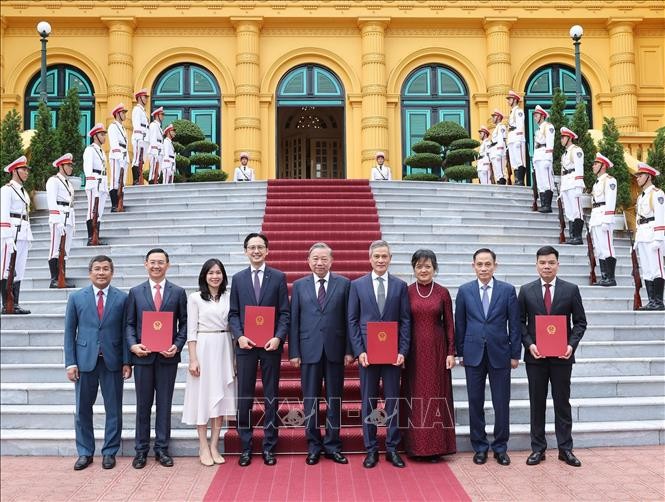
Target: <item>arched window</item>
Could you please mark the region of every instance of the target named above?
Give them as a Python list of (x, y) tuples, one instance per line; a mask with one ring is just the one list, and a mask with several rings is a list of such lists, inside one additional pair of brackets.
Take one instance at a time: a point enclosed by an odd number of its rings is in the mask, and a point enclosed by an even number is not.
[[(51, 111), (53, 127), (57, 126), (57, 113), (69, 90), (73, 87), (77, 87), (80, 104), (81, 121), (78, 128), (83, 141), (94, 123), (94, 110), (95, 104), (94, 89), (90, 80), (81, 70), (72, 66), (61, 64), (47, 67), (46, 85), (48, 104)], [(41, 78), (39, 71), (29, 82), (26, 91), (24, 119), (24, 125), (26, 129), (35, 129), (40, 98)]]
[(194, 64), (181, 64), (167, 69), (158, 76), (153, 86), (151, 94), (151, 110), (161, 106), (165, 108), (163, 128), (175, 119), (187, 119), (197, 124), (202, 129), (206, 139), (220, 145), (221, 109), (220, 110), (221, 96), (220, 89), (216, 79), (213, 74), (201, 66)]
[[(454, 121), (469, 130), (469, 98), (467, 86), (462, 77), (452, 69), (445, 66), (432, 64), (415, 69), (408, 76), (403, 84), (401, 94), (403, 159), (412, 154), (411, 148), (413, 144), (421, 141), (427, 129), (438, 122), (445, 121)], [(403, 165), (403, 175), (411, 174), (411, 168)]]
[(336, 75), (324, 67), (309, 64), (292, 69), (283, 77), (278, 86), (277, 94), (278, 106), (344, 106), (344, 89)]

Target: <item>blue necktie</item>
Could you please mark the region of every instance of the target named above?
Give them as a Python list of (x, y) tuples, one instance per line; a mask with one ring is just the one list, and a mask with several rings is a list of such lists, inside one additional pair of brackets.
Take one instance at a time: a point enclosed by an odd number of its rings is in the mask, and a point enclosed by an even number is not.
[(482, 304), (485, 317), (487, 317), (487, 316), (489, 309), (490, 302), (488, 293), (489, 285), (483, 285), (482, 287), (483, 291), (482, 298)]
[(255, 270), (253, 271), (254, 275), (253, 286), (256, 302), (258, 304), (259, 302), (261, 285), (260, 287), (259, 274), (260, 270)]
[(378, 284), (377, 291), (377, 303), (381, 316), (383, 312), (385, 304), (386, 297), (385, 299), (385, 294), (384, 277), (377, 277)]

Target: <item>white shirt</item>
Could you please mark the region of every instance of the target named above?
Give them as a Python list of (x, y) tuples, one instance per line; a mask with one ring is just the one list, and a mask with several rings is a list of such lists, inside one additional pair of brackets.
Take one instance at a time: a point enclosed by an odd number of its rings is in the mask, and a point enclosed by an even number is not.
[(387, 300), (388, 294), (388, 275), (387, 271), (384, 275), (378, 276), (373, 270), (371, 274), (373, 287), (375, 297), (378, 303), (378, 287), (379, 281), (376, 279), (381, 276), (384, 280), (384, 285), (385, 297)]
[(315, 287), (315, 296), (317, 296), (318, 298), (319, 290), (321, 285), (319, 281), (322, 279), (324, 280), (324, 290), (327, 294), (327, 288), (329, 284), (330, 272), (329, 272), (322, 278), (321, 278), (315, 274), (313, 274), (314, 281)]
[(152, 279), (148, 279), (151, 287), (151, 291), (153, 300), (153, 302), (155, 297), (156, 291), (157, 291), (155, 286), (158, 284), (160, 285), (160, 293), (162, 297), (162, 301), (163, 300), (164, 290), (166, 279), (163, 279), (161, 282), (157, 283), (152, 280)]
[[(488, 282), (487, 295), (490, 303), (491, 303), (492, 295), (494, 288), (494, 280), (493, 278)], [(477, 280), (478, 284), (481, 302), (482, 303), (483, 292), (484, 292), (483, 288), (485, 285), (479, 280)]]
[(391, 171), (389, 167), (384, 164), (380, 166), (377, 163), (372, 169), (371, 176), (371, 180), (374, 181), (392, 180)]
[[(556, 280), (556, 276), (549, 284), (551, 285), (549, 289), (550, 289), (550, 293), (552, 301), (553, 301), (554, 297)], [(546, 289), (545, 287), (546, 281), (544, 281), (541, 277), (541, 289), (543, 297), (544, 299)]]
[(259, 284), (262, 286), (265, 270), (266, 266), (264, 262), (259, 269), (254, 269), (256, 268), (251, 267), (251, 275), (252, 285), (254, 280), (255, 272), (257, 270), (259, 271), (258, 275), (259, 279)]
[[(107, 299), (108, 297), (109, 287), (111, 286), (108, 286), (100, 291), (104, 292), (102, 296), (103, 300), (104, 307), (105, 309)], [(97, 304), (98, 300), (98, 294), (100, 290), (100, 289), (93, 285), (93, 290), (95, 301), (95, 305)]]

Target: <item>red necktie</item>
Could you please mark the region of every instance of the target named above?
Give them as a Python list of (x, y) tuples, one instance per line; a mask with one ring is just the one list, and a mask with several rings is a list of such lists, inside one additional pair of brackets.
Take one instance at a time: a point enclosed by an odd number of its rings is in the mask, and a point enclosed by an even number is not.
[(162, 299), (161, 292), (160, 294), (161, 285), (157, 284), (156, 283), (155, 288), (156, 290), (154, 298), (154, 302), (156, 311), (159, 311), (161, 307)]
[(551, 285), (550, 283), (546, 283), (545, 285), (544, 283), (545, 288), (544, 301), (546, 312), (549, 315), (551, 311), (551, 306), (552, 302), (551, 291), (550, 289)]
[(99, 319), (100, 321), (103, 317), (104, 309), (104, 292), (101, 290), (98, 291), (97, 311)]

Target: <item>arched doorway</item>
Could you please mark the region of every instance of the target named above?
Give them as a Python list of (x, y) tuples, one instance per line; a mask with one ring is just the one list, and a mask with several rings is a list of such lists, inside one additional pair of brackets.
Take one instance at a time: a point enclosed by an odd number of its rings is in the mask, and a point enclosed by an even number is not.
[(290, 70), (281, 80), (277, 89), (277, 177), (291, 179), (345, 178), (344, 147), (344, 89), (336, 75), (324, 67), (315, 65), (303, 65)]
[[(421, 141), (428, 128), (441, 121), (454, 121), (469, 130), (469, 98), (467, 85), (462, 77), (452, 69), (442, 65), (432, 64), (419, 67), (412, 71), (406, 78), (401, 90), (402, 131), (403, 159), (412, 154), (411, 148), (413, 144)], [(403, 164), (403, 175), (419, 172)], [(435, 174), (442, 174), (439, 169)]]
[[(53, 128), (57, 125), (57, 114), (64, 99), (71, 88), (77, 88), (81, 118), (79, 125), (79, 132), (83, 142), (87, 136), (87, 132), (91, 129), (95, 119), (94, 114), (95, 104), (94, 89), (87, 75), (79, 69), (70, 65), (61, 64), (47, 67), (46, 86), (48, 105), (51, 112)], [(38, 72), (28, 83), (25, 95), (24, 128), (29, 129), (35, 129), (38, 111), (40, 99), (41, 76)]]

